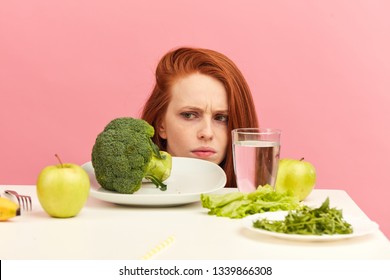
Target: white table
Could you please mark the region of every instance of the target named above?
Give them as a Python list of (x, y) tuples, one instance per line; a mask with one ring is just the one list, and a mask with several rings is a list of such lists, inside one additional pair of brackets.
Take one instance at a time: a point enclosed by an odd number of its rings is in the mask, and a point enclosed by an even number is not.
[[(36, 196), (35, 186), (0, 186), (0, 195), (6, 189), (13, 189), (22, 194), (32, 195), (33, 212), (26, 212), (5, 222), (0, 222), (0, 259), (88, 259), (92, 260), (107, 259), (126, 259), (139, 260), (146, 256), (153, 259), (163, 259), (172, 260), (176, 259), (189, 260), (214, 259), (223, 260), (246, 259), (362, 259), (390, 259), (390, 242), (380, 230), (366, 236), (352, 239), (328, 242), (304, 242), (292, 241), (263, 236), (245, 229), (240, 220), (210, 216), (200, 203), (194, 203), (182, 206), (163, 208), (147, 208), (116, 205), (90, 197), (86, 205), (77, 217), (65, 219), (50, 218), (42, 209)], [(308, 203), (319, 203), (329, 197), (332, 205), (342, 209), (344, 214), (368, 218), (345, 191), (316, 189), (307, 199)], [(156, 254), (147, 254), (153, 247), (165, 241), (166, 246)]]

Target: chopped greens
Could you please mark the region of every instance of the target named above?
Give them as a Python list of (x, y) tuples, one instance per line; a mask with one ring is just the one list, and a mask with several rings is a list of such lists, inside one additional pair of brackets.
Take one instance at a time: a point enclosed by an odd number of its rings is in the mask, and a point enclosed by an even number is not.
[(275, 220), (261, 219), (253, 222), (253, 227), (275, 232), (290, 234), (313, 235), (322, 235), (326, 234), (330, 235), (337, 234), (349, 234), (353, 232), (353, 229), (351, 225), (343, 219), (342, 211), (338, 209), (329, 207), (329, 198), (327, 198), (319, 208), (312, 208), (308, 206), (304, 206), (300, 209), (295, 211), (289, 211), (284, 220)]
[(289, 195), (276, 192), (274, 190), (271, 186), (266, 185), (264, 186), (259, 186), (256, 191), (249, 193), (236, 192), (224, 194), (201, 194), (201, 200), (202, 206), (210, 210), (208, 214), (222, 217), (237, 218), (242, 218), (249, 215), (271, 211), (292, 210), (300, 207), (299, 200)]

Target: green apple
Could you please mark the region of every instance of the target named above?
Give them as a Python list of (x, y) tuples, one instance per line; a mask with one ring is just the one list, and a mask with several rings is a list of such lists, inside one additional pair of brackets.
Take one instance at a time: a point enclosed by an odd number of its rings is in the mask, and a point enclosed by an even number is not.
[(63, 164), (57, 154), (56, 156), (61, 164), (45, 167), (39, 174), (36, 185), (37, 195), (40, 203), (42, 207), (50, 216), (60, 218), (67, 218), (76, 216), (81, 210), (85, 204), (89, 195), (90, 185), (89, 176), (83, 168), (76, 164), (68, 163)]
[(276, 179), (275, 186), (275, 191), (283, 193), (288, 193), (296, 197), (301, 201), (303, 200), (310, 194), (314, 187), (316, 182), (316, 171), (314, 166), (310, 163), (304, 160), (303, 158), (299, 160), (286, 158), (279, 161), (279, 166)]

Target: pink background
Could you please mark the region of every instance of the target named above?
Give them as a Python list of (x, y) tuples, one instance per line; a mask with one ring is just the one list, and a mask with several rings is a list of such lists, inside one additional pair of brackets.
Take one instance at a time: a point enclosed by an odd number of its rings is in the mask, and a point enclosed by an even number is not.
[(81, 164), (90, 160), (90, 154), (96, 136), (111, 119), (121, 116), (139, 116), (141, 108), (153, 85), (154, 69), (159, 58), (169, 49), (184, 45), (211, 48), (224, 53), (235, 61), (246, 77), (254, 95), (261, 125), (282, 128), (282, 157), (305, 158), (316, 166), (318, 175), (317, 188), (345, 189), (369, 217), (379, 223), (383, 232), (390, 238), (389, 184), (390, 128), (390, 32), (389, 1), (355, 1), (351, 0), (315, 1), (198, 0), (190, 1), (173, 0), (157, 1), (80, 1), (21, 0), (0, 2), (0, 184), (34, 184), (41, 169), (47, 165), (57, 164), (54, 153), (59, 153), (63, 161)]

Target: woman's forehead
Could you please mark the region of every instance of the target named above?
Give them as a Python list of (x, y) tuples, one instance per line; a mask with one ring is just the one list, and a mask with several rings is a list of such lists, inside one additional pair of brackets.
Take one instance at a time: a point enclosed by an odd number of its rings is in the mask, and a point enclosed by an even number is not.
[(171, 92), (171, 102), (173, 102), (177, 105), (183, 106), (204, 107), (205, 105), (215, 107), (217, 107), (221, 110), (226, 110), (228, 105), (227, 102), (227, 96), (226, 91), (223, 84), (215, 78), (202, 74), (195, 73), (185, 77), (178, 80), (172, 85)]

